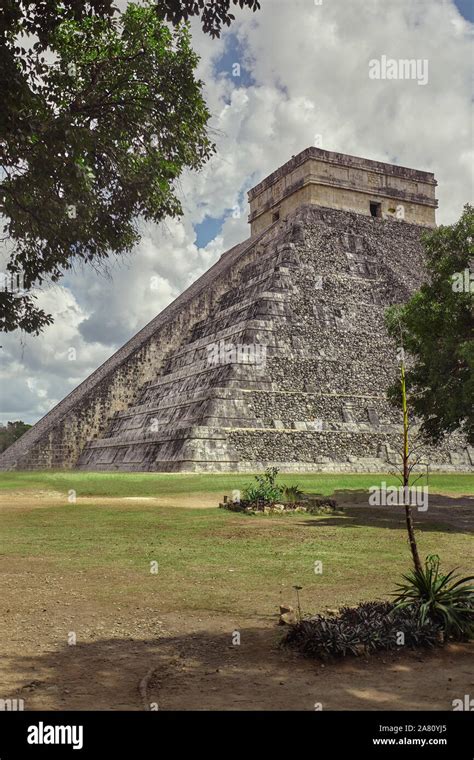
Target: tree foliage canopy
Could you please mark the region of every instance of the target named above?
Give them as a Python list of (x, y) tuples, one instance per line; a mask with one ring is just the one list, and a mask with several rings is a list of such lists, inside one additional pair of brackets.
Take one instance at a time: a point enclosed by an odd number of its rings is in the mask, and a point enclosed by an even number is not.
[[(129, 252), (138, 240), (139, 219), (156, 221), (183, 213), (175, 191), (175, 182), (185, 168), (199, 170), (215, 150), (208, 131), (209, 113), (202, 95), (202, 83), (194, 77), (198, 59), (191, 47), (189, 30), (179, 22), (200, 14), (204, 31), (218, 37), (222, 26), (231, 23), (230, 0), (205, 1), (171, 0), (128, 5), (124, 12), (118, 13), (111, 0), (22, 0), (4, 0), (0, 13), (0, 83), (2, 94), (0, 122), (0, 211), (3, 243), (8, 246), (9, 258), (0, 293), (0, 330), (9, 331), (19, 328), (37, 334), (53, 319), (36, 306), (34, 292), (29, 289), (46, 279), (57, 282), (76, 260), (97, 264), (109, 255)], [(256, 0), (233, 0), (233, 4), (258, 8)]]
[[(391, 335), (400, 345), (401, 335), (404, 348), (412, 358), (405, 375), (411, 410), (422, 420), (422, 431), (429, 441), (436, 443), (449, 433), (459, 429), (465, 433), (470, 443), (474, 445), (474, 246), (474, 208), (467, 204), (459, 221), (451, 226), (442, 226), (424, 236), (424, 241), (429, 279), (406, 305), (391, 307), (387, 313), (387, 324)], [(399, 385), (391, 387), (389, 394), (393, 401), (399, 401)]]
[(247, 7), (255, 11), (260, 8), (259, 0), (159, 0), (156, 5), (158, 13), (164, 18), (174, 24), (184, 21), (195, 15), (200, 15), (203, 31), (210, 34), (213, 38), (220, 36), (222, 26), (229, 26), (235, 18), (230, 9), (232, 5), (242, 8)]

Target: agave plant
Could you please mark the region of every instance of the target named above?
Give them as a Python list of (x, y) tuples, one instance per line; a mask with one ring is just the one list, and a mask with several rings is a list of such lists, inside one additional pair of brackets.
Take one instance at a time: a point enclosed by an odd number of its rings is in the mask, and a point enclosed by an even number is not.
[(396, 598), (394, 603), (396, 609), (415, 607), (422, 626), (429, 619), (442, 624), (445, 633), (458, 636), (470, 638), (474, 635), (474, 583), (474, 576), (461, 577), (455, 574), (455, 568), (446, 574), (440, 573), (440, 560), (438, 555), (430, 555), (426, 558), (424, 569), (411, 571), (407, 574), (402, 576), (406, 583), (398, 584), (395, 594)]

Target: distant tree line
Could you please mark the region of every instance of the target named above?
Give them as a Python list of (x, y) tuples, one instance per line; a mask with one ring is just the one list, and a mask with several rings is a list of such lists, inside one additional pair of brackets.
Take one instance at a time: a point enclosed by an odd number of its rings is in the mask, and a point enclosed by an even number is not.
[(0, 453), (2, 453), (28, 430), (32, 426), (21, 421), (15, 421), (11, 422), (9, 421), (6, 425), (0, 424)]

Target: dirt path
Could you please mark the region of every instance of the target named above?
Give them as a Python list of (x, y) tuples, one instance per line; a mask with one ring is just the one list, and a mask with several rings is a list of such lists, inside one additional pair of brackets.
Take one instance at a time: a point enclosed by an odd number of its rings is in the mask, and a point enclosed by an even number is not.
[[(150, 497), (146, 496), (128, 497), (93, 496), (77, 496), (74, 503), (80, 505), (93, 505), (106, 507), (117, 506), (148, 506), (205, 509), (217, 507), (220, 496), (207, 493), (193, 493), (189, 494), (168, 495), (164, 497)], [(12, 491), (0, 493), (0, 511), (10, 510), (19, 511), (65, 506), (69, 503), (66, 495), (56, 491), (39, 491)]]
[(410, 653), (352, 659), (325, 665), (282, 650), (277, 646), (281, 633), (267, 626), (253, 627), (241, 629), (241, 646), (233, 646), (228, 630), (218, 635), (202, 630), (164, 642), (161, 653), (153, 664), (146, 681), (143, 703), (147, 709), (156, 705), (161, 709), (228, 710), (308, 710), (323, 709), (336, 710), (379, 709), (402, 710), (452, 710), (452, 699), (473, 691), (474, 679), (472, 668), (473, 647), (465, 645), (452, 646), (440, 653)]
[[(3, 573), (3, 598), (1, 622), (0, 697), (24, 699), (24, 710), (142, 710), (146, 709), (177, 710), (314, 710), (317, 702), (325, 709), (450, 710), (453, 700), (474, 693), (473, 644), (453, 645), (435, 652), (404, 652), (353, 659), (326, 665), (303, 658), (278, 646), (284, 631), (274, 615), (236, 618), (207, 611), (161, 614), (156, 608), (126, 601), (115, 603), (107, 601), (106, 580), (99, 570), (75, 577), (60, 575), (45, 562), (9, 561), (9, 573)], [(76, 644), (68, 643), (71, 632), (76, 633)], [(124, 572), (123, 584), (129, 580)]]
[[(472, 669), (473, 645), (453, 645), (435, 653), (404, 653), (353, 659), (325, 665), (277, 648), (282, 631), (269, 620), (244, 620), (239, 625), (225, 617), (185, 617), (166, 615), (155, 625), (155, 636), (149, 636), (151, 617), (114, 628), (117, 635), (110, 637), (109, 621), (103, 619), (100, 628), (81, 631), (81, 638), (74, 647), (57, 641), (44, 648), (33, 649), (23, 636), (14, 643), (14, 651), (4, 652), (0, 676), (2, 695), (23, 699), (27, 710), (44, 709), (84, 710), (89, 708), (108, 710), (302, 710), (329, 709), (452, 710), (452, 700), (474, 692), (474, 675)], [(240, 645), (232, 644), (237, 629), (240, 634)]]

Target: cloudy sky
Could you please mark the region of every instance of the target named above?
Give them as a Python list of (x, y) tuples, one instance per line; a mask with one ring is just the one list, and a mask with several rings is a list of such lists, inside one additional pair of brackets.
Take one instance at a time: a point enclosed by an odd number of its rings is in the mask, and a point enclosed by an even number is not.
[[(217, 153), (202, 173), (183, 176), (179, 186), (185, 212), (182, 219), (147, 227), (134, 253), (125, 260), (111, 262), (107, 276), (82, 268), (42, 295), (40, 305), (55, 316), (55, 322), (40, 338), (15, 333), (2, 337), (3, 352), (1, 420), (36, 421), (160, 311), (231, 246), (248, 237), (246, 190), (301, 150), (315, 143), (326, 149), (433, 171), (439, 183), (437, 222), (449, 224), (459, 217), (464, 203), (472, 199), (472, 104), (470, 71), (474, 25), (472, 0), (261, 0), (262, 10), (254, 14), (236, 9), (237, 20), (219, 41), (210, 39), (193, 23), (193, 44), (201, 56), (199, 76), (205, 81)], [(383, 57), (428, 60), (428, 82), (422, 86), (414, 80), (375, 80), (368, 77), (369, 61)], [(237, 62), (240, 66), (240, 76), (234, 76)]]

